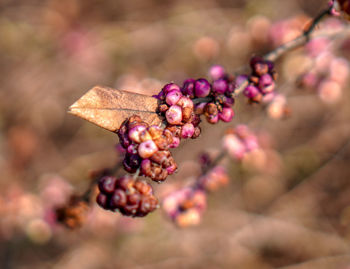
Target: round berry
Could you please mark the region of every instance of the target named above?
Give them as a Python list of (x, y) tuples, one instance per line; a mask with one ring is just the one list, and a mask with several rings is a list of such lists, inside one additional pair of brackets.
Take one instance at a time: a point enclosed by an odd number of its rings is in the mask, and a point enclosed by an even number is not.
[(176, 125), (180, 124), (182, 120), (182, 110), (180, 106), (176, 105), (172, 105), (166, 112), (165, 115), (167, 120), (169, 124)]
[(98, 185), (99, 189), (102, 193), (107, 194), (113, 193), (114, 190), (116, 185), (116, 181), (117, 181), (115, 177), (107, 176), (100, 178)]
[(194, 98), (194, 90), (195, 80), (193, 79), (188, 79), (184, 81), (182, 89), (182, 93), (186, 96), (191, 97), (189, 98)]
[(184, 125), (183, 124), (181, 131), (181, 138), (185, 138), (184, 139), (192, 137), (192, 136), (194, 133), (194, 128), (193, 124), (189, 123), (188, 123)]
[(197, 79), (195, 83), (195, 95), (198, 97), (205, 97), (209, 95), (211, 88), (210, 83), (205, 79)]
[(181, 91), (180, 87), (177, 84), (173, 83), (168, 83), (170, 84), (166, 84), (163, 88), (162, 90), (166, 96), (170, 91), (174, 90)]
[(219, 79), (225, 76), (225, 69), (221, 66), (219, 65), (215, 65), (211, 67), (209, 71), (209, 74), (212, 79), (215, 80)]
[(234, 115), (234, 112), (232, 108), (230, 107), (223, 107), (222, 111), (219, 114), (219, 119), (225, 122), (230, 122), (232, 119)]
[(102, 193), (99, 193), (97, 197), (96, 196), (96, 201), (99, 206), (105, 209), (109, 209), (108, 202), (109, 202), (108, 200), (108, 196)]
[(213, 91), (220, 94), (224, 94), (226, 91), (228, 87), (228, 84), (226, 80), (224, 79), (218, 79), (213, 82)]
[(166, 102), (169, 106), (174, 105), (179, 101), (182, 96), (182, 93), (178, 90), (171, 90), (171, 91), (167, 93), (166, 98)]
[(253, 98), (259, 95), (260, 93), (259, 89), (256, 87), (252, 85), (249, 85), (244, 89), (243, 94), (248, 98)]
[(154, 140), (150, 140), (143, 142), (139, 145), (138, 149), (138, 153), (141, 158), (145, 159), (151, 157), (154, 153), (158, 151), (158, 147), (156, 145), (153, 141)]
[(110, 202), (110, 207), (113, 209), (124, 206), (125, 205), (127, 201), (127, 197), (125, 191), (124, 191), (121, 189), (120, 189), (115, 190), (115, 191), (111, 197)]

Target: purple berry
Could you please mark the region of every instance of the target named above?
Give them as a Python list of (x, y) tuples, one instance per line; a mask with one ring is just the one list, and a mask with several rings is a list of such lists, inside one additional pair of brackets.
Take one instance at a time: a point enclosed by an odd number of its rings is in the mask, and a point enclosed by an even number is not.
[(249, 85), (244, 89), (243, 94), (248, 98), (253, 98), (260, 94), (260, 92), (258, 88), (252, 85)]
[(194, 90), (195, 80), (193, 79), (188, 79), (184, 81), (182, 89), (182, 93), (187, 96), (191, 98), (194, 98)]
[(180, 99), (182, 97), (182, 93), (180, 91), (176, 90), (172, 90), (168, 92), (166, 96), (166, 103), (171, 106), (171, 105), (175, 105)]
[(213, 91), (220, 94), (224, 94), (226, 91), (228, 87), (228, 84), (226, 80), (224, 79), (218, 79), (213, 82)]
[(211, 88), (210, 83), (205, 79), (197, 79), (195, 83), (195, 95), (198, 97), (205, 97), (209, 95)]
[(138, 145), (136, 144), (132, 144), (128, 146), (127, 149), (127, 153), (132, 154), (137, 154), (137, 149)]
[(105, 194), (109, 194), (113, 192), (115, 188), (116, 184), (116, 178), (114, 177), (109, 176), (105, 176), (100, 179), (98, 185), (100, 191)]
[(168, 123), (173, 125), (177, 125), (181, 123), (182, 119), (182, 110), (180, 106), (176, 105), (172, 105), (166, 112), (165, 115)]
[(117, 189), (113, 194), (110, 201), (110, 207), (113, 209), (124, 206), (126, 204), (127, 200), (127, 199), (126, 195), (124, 191), (120, 189)]
[(181, 91), (180, 87), (177, 84), (173, 83), (168, 83), (170, 84), (166, 84), (163, 88), (162, 91), (163, 91), (166, 96), (170, 91), (175, 90)]
[(234, 115), (234, 112), (232, 108), (230, 107), (225, 107), (221, 110), (223, 111), (219, 113), (219, 117), (222, 121), (226, 122), (230, 122), (232, 119)]
[(212, 79), (215, 80), (219, 79), (225, 76), (225, 69), (221, 66), (219, 65), (215, 65), (211, 67), (209, 71), (209, 74)]
[(272, 92), (274, 90), (274, 86), (275, 87), (273, 78), (269, 74), (265, 74), (261, 76), (259, 80), (259, 87), (264, 94)]
[(154, 140), (149, 140), (144, 142), (143, 142), (139, 145), (138, 150), (139, 156), (144, 159), (151, 157), (154, 153), (158, 151), (158, 149), (156, 145), (153, 141)]
[(239, 75), (236, 79), (236, 85), (239, 86), (244, 82), (248, 80), (248, 76), (246, 75)]
[(108, 199), (107, 195), (103, 194), (104, 193), (99, 193), (97, 197), (96, 196), (96, 201), (99, 206), (105, 209), (108, 209), (109, 208), (108, 203)]
[(229, 95), (235, 92), (235, 91), (237, 87), (236, 83), (232, 82), (230, 83), (229, 83), (226, 91), (225, 94)]
[(181, 131), (181, 137), (185, 139), (192, 137), (194, 133), (194, 128), (193, 124), (189, 123), (188, 123), (184, 125), (183, 124)]

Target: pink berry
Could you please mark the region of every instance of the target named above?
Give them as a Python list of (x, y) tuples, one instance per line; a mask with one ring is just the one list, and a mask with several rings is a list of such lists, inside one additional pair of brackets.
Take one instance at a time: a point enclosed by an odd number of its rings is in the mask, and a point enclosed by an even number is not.
[(259, 89), (256, 87), (252, 85), (249, 85), (244, 89), (243, 94), (248, 98), (253, 98), (260, 94)]
[(215, 65), (211, 67), (209, 71), (209, 74), (212, 79), (215, 80), (219, 79), (225, 76), (225, 69), (221, 66), (219, 65)]
[(269, 93), (273, 91), (275, 86), (275, 84), (272, 77), (268, 74), (265, 74), (261, 76), (259, 80), (259, 87), (263, 94)]
[(145, 129), (146, 131), (146, 127), (143, 125), (138, 125), (129, 130), (128, 137), (129, 135), (129, 139), (137, 143), (139, 143), (141, 142), (140, 135)]
[(182, 97), (182, 93), (180, 91), (176, 90), (172, 90), (168, 92), (166, 96), (166, 103), (171, 106), (171, 105), (175, 105), (180, 99)]
[(141, 158), (145, 159), (151, 157), (154, 153), (158, 151), (158, 149), (156, 145), (152, 140), (148, 140), (148, 141), (143, 142), (139, 145), (138, 149), (138, 153)]
[(182, 110), (180, 106), (176, 105), (171, 105), (167, 111), (166, 111), (165, 115), (167, 120), (169, 124), (176, 125), (180, 124), (182, 120)]
[(165, 95), (169, 93), (170, 91), (175, 90), (181, 91), (180, 87), (177, 84), (173, 83), (168, 83), (170, 84), (166, 84), (163, 88), (162, 91), (163, 91)]
[(188, 138), (192, 137), (194, 133), (194, 128), (193, 124), (189, 123), (184, 125), (183, 124), (181, 131), (181, 137), (185, 139)]
[(180, 138), (176, 137), (173, 137), (172, 143), (168, 146), (171, 148), (177, 148), (179, 146), (180, 142)]
[(225, 107), (221, 110), (223, 111), (219, 113), (219, 117), (222, 121), (226, 122), (230, 122), (232, 119), (234, 115), (234, 112), (232, 108), (230, 107)]
[(188, 97), (184, 96), (182, 96), (177, 103), (177, 105), (183, 108), (188, 108), (193, 109), (194, 105), (192, 100)]

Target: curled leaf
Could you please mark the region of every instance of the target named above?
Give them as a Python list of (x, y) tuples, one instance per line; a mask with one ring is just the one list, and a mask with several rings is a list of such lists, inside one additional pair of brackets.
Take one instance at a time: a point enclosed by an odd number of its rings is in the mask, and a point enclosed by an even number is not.
[(95, 86), (73, 104), (69, 108), (69, 113), (82, 118), (110, 131), (115, 132), (119, 129), (124, 120), (136, 114), (140, 116), (142, 120), (151, 125), (157, 125), (161, 123), (161, 118), (156, 112), (158, 105), (157, 99), (145, 95), (99, 86)]

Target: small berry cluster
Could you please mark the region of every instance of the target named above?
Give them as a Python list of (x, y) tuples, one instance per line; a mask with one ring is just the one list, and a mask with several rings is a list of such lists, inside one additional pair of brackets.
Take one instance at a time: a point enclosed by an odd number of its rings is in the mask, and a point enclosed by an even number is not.
[(185, 227), (197, 225), (200, 223), (201, 217), (206, 208), (207, 201), (207, 197), (205, 192), (197, 188), (187, 187), (173, 192), (165, 197), (162, 203), (162, 207), (167, 216), (169, 216), (174, 223), (180, 227)]
[(136, 180), (130, 176), (125, 176), (117, 179), (117, 178), (110, 176), (106, 176), (99, 179), (98, 186), (100, 192), (97, 197), (96, 200), (99, 205), (106, 210), (117, 211), (126, 216), (138, 217), (142, 217), (153, 211), (157, 208), (158, 204), (157, 198), (153, 194), (152, 186), (144, 181)]
[(257, 137), (252, 132), (246, 125), (239, 125), (235, 127), (237, 128), (228, 129), (225, 136), (223, 138), (223, 147), (228, 153), (231, 157), (237, 160), (242, 160), (246, 153), (250, 152), (259, 148)]
[(166, 129), (170, 130), (178, 143), (179, 144), (181, 137), (182, 139), (193, 138), (197, 138), (200, 134), (201, 130), (199, 126), (200, 120), (199, 116), (194, 113), (194, 106), (193, 101), (189, 97), (184, 95), (181, 91), (180, 87), (174, 83), (169, 83), (164, 86), (160, 92), (156, 97), (160, 100), (159, 108), (158, 109), (161, 114), (164, 115), (166, 122)]
[(58, 222), (63, 224), (67, 227), (71, 229), (73, 229), (81, 227), (85, 222), (87, 215), (89, 207), (87, 202), (83, 200), (80, 199), (80, 197), (74, 195), (72, 196), (71, 196), (67, 204), (61, 207), (55, 209), (56, 218)]
[[(322, 101), (327, 104), (334, 104), (340, 101), (343, 95), (344, 89), (347, 85), (347, 81), (350, 71), (350, 67), (347, 59), (336, 55), (332, 45), (332, 41), (330, 39), (323, 37), (313, 39), (306, 44), (305, 49), (307, 60), (314, 64), (300, 75), (297, 82), (299, 87), (306, 90), (310, 90), (317, 93), (317, 94)], [(330, 27), (334, 27), (331, 23), (331, 21), (325, 21), (325, 26)]]
[(154, 97), (160, 100), (159, 111), (165, 118), (168, 126), (172, 127), (176, 126), (180, 129), (178, 132), (180, 138), (195, 138), (199, 136), (200, 132), (199, 124), (200, 120), (199, 116), (203, 114), (208, 122), (214, 124), (221, 120), (225, 122), (230, 122), (234, 115), (233, 109), (231, 107), (234, 103), (233, 93), (234, 93), (236, 86), (233, 78), (227, 75), (221, 66), (213, 66), (209, 72), (214, 82), (210, 83), (204, 78), (196, 79), (188, 79), (184, 81), (182, 88), (174, 83), (166, 84), (159, 94)]
[(251, 76), (243, 75), (237, 79), (239, 81), (240, 79), (244, 80), (248, 79), (249, 85), (244, 89), (243, 94), (248, 98), (251, 103), (259, 103), (262, 101), (263, 97), (269, 95), (273, 94), (275, 87), (275, 81), (277, 78), (277, 74), (274, 68), (274, 64), (270, 61), (264, 60), (263, 58), (255, 56), (251, 59), (250, 64), (252, 71)]
[(203, 189), (210, 192), (218, 190), (221, 186), (224, 186), (228, 184), (229, 180), (229, 178), (226, 170), (224, 166), (218, 165), (214, 167), (207, 173), (198, 178), (198, 186)]
[(192, 185), (170, 193), (163, 199), (162, 208), (168, 217), (180, 227), (184, 228), (190, 226), (198, 225), (206, 208), (207, 198), (208, 191), (209, 192), (215, 191), (228, 183), (229, 179), (226, 170), (223, 166), (214, 164), (218, 160), (212, 160), (209, 154), (205, 153), (200, 156), (200, 161), (202, 168), (202, 173)]
[(179, 142), (170, 130), (161, 128), (155, 125), (149, 126), (147, 123), (143, 122), (139, 116), (132, 116), (122, 124), (117, 133), (118, 134), (121, 146), (126, 150), (125, 157), (123, 163), (125, 170), (130, 173), (135, 173), (139, 168), (142, 175), (149, 177), (156, 182), (164, 181), (168, 175), (174, 173), (177, 168), (175, 161), (168, 149), (178, 146)]

